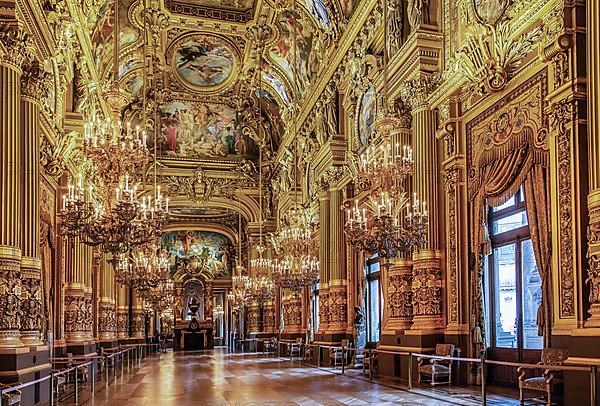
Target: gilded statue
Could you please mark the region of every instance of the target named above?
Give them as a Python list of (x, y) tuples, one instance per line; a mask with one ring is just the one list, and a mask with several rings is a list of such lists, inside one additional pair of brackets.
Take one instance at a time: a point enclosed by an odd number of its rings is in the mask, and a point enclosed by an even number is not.
[(429, 0), (408, 0), (407, 13), (409, 23), (413, 32), (421, 23), (430, 24)]
[(389, 49), (392, 54), (396, 53), (401, 47), (403, 39), (403, 23), (404, 13), (402, 0), (389, 0), (388, 5), (388, 18), (387, 22), (389, 39), (390, 38)]

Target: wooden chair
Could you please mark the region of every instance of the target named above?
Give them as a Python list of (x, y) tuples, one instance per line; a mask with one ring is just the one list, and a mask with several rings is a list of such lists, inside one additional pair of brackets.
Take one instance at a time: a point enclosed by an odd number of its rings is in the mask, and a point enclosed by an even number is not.
[(303, 340), (300, 336), (298, 339), (297, 337), (295, 342), (289, 344), (289, 352), (290, 358), (296, 357), (300, 357), (301, 356)]
[[(518, 368), (519, 394), (520, 405), (524, 405), (525, 400), (536, 399), (532, 398), (525, 399), (524, 394), (525, 390), (546, 393), (546, 405), (553, 405), (553, 395), (562, 390), (563, 383), (562, 372), (554, 370), (550, 368), (544, 370), (543, 376), (527, 377), (527, 371), (535, 370), (536, 368), (523, 366)], [(568, 351), (563, 349), (550, 348), (542, 349), (541, 360), (537, 365), (543, 365), (558, 366), (563, 365), (568, 356)]]
[[(22, 396), (21, 390), (17, 390), (19, 389), (6, 393), (2, 393), (2, 397), (0, 400), (0, 404), (4, 406), (4, 405), (9, 406), (17, 406), (21, 405), (21, 394)], [(12, 384), (4, 384), (0, 383), (0, 389), (8, 389), (13, 386), (20, 385), (20, 381)]]
[[(450, 385), (452, 380), (452, 359), (441, 359), (417, 358), (418, 362), (418, 382), (420, 383), (429, 381), (432, 386), (440, 384), (446, 384)], [(455, 348), (453, 344), (436, 344), (436, 349), (434, 355), (444, 357), (453, 357)]]
[[(87, 366), (83, 366), (85, 367), (80, 367), (77, 369), (77, 373), (76, 375), (79, 382), (87, 382), (89, 377), (89, 371)], [(68, 361), (68, 365), (69, 367), (73, 367), (79, 364), (75, 361), (72, 353), (68, 353), (67, 356)], [(75, 371), (73, 371), (73, 375), (75, 376)]]
[(363, 351), (362, 364), (363, 372), (364, 374), (367, 370), (370, 371), (371, 376), (376, 376), (378, 373), (378, 355), (376, 352), (372, 351), (378, 347), (376, 345), (375, 347), (367, 345)]
[(350, 340), (348, 339), (344, 339), (342, 340), (341, 341), (341, 347), (335, 348), (330, 348), (330, 363), (332, 363), (334, 367), (336, 367), (338, 363), (346, 363), (348, 359), (344, 359), (344, 356), (348, 353), (342, 350), (349, 347)]

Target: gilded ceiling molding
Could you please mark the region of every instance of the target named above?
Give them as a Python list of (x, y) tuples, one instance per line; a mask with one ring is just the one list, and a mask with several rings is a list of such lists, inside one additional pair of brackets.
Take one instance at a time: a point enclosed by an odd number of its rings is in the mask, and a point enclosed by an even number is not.
[(60, 179), (67, 168), (67, 163), (75, 157), (76, 140), (79, 135), (75, 132), (64, 133), (60, 131), (53, 146), (46, 138), (42, 138), (40, 148), (40, 163), (44, 169), (46, 174), (50, 176), (56, 181)]

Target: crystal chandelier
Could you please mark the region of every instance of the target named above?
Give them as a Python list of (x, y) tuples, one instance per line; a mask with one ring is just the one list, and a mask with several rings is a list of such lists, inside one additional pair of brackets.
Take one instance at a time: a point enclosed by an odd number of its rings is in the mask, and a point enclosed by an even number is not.
[[(143, 196), (138, 192), (139, 185), (135, 179), (148, 162), (149, 152), (146, 146), (146, 133), (138, 128), (133, 130), (129, 124), (124, 129), (120, 122), (120, 106), (127, 100), (119, 86), (118, 64), (114, 63), (114, 86), (106, 93), (113, 115), (113, 120), (102, 120), (93, 113), (90, 120), (84, 127), (83, 151), (88, 172), (89, 185), (84, 185), (84, 177), (81, 172), (75, 180), (69, 179), (67, 193), (64, 197), (60, 215), (62, 222), (61, 232), (71, 238), (79, 237), (80, 241), (90, 246), (100, 246), (104, 252), (111, 253), (114, 259), (160, 236), (162, 227), (166, 222), (168, 214), (168, 199), (163, 199), (159, 189), (155, 188), (154, 198)], [(115, 51), (114, 60), (118, 62), (119, 48), (118, 35), (115, 35)], [(118, 13), (118, 2), (115, 0), (115, 13)], [(119, 20), (115, 15), (115, 32)]]
[(392, 114), (388, 114), (388, 61), (387, 8), (387, 1), (384, 1), (384, 43), (383, 78), (384, 83), (383, 106), (383, 114), (374, 123), (375, 134), (371, 142), (381, 142), (380, 148), (368, 147), (359, 158), (357, 167), (358, 175), (356, 181), (359, 190), (368, 192), (367, 198), (361, 201), (356, 199), (353, 206), (347, 208), (345, 231), (346, 238), (355, 248), (372, 256), (376, 254), (388, 260), (402, 253), (410, 253), (425, 243), (428, 220), (425, 202), (419, 202), (415, 192), (411, 203), (406, 191), (406, 185), (413, 172), (414, 165), (411, 147), (392, 142), (398, 126), (398, 118)]
[(143, 296), (149, 291), (158, 287), (166, 281), (168, 277), (169, 265), (168, 257), (160, 250), (159, 243), (155, 243), (147, 244), (137, 249), (120, 255), (115, 267), (115, 277), (117, 281), (122, 284), (135, 289)]
[(243, 267), (239, 266), (235, 267), (239, 274), (232, 276), (232, 290), (228, 293), (227, 298), (229, 302), (233, 308), (239, 310), (243, 308), (247, 303), (249, 298), (246, 291), (246, 287), (248, 286), (250, 280), (246, 275), (242, 275)]
[(172, 306), (175, 299), (173, 282), (169, 279), (164, 279), (159, 282), (157, 286), (151, 288), (144, 292), (143, 296), (144, 305), (154, 310), (161, 312)]
[(275, 296), (275, 285), (269, 276), (263, 275), (265, 276), (255, 276), (248, 279), (246, 283), (245, 290), (247, 292), (247, 296), (250, 300), (254, 300), (260, 303), (263, 303), (271, 299)]
[(315, 226), (307, 209), (296, 207), (288, 212), (283, 226), (277, 236), (280, 258), (273, 263), (273, 274), (275, 279), (280, 287), (293, 290), (296, 294), (304, 288), (319, 280), (319, 275), (320, 269), (317, 254), (317, 247), (313, 238), (313, 234), (315, 231)]

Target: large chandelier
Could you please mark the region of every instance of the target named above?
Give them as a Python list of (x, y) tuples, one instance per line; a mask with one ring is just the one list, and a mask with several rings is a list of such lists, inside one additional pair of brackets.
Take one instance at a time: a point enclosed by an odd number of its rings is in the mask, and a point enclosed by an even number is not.
[(153, 243), (144, 245), (139, 248), (120, 255), (115, 267), (115, 277), (117, 281), (122, 284), (135, 289), (143, 296), (149, 291), (158, 287), (168, 279), (169, 263), (169, 259), (160, 249), (160, 245), (155, 242)]
[(371, 138), (373, 143), (380, 142), (380, 148), (368, 147), (358, 160), (356, 183), (360, 191), (367, 191), (367, 196), (362, 202), (356, 199), (353, 206), (347, 208), (345, 231), (346, 238), (357, 249), (372, 255), (376, 254), (388, 260), (402, 253), (410, 253), (425, 243), (428, 220), (425, 202), (420, 202), (415, 193), (412, 200), (407, 195), (406, 188), (409, 178), (413, 173), (414, 164), (411, 146), (402, 146), (393, 139), (397, 138), (398, 118), (392, 114), (388, 114), (388, 62), (387, 1), (383, 1), (384, 40), (383, 77), (384, 84), (383, 105), (383, 113), (374, 123), (375, 136)]
[(232, 290), (228, 293), (227, 298), (232, 307), (237, 310), (241, 310), (247, 303), (249, 298), (246, 289), (249, 283), (249, 279), (247, 275), (242, 275), (243, 269), (242, 265), (237, 265), (236, 270), (237, 274), (232, 277)]
[(313, 238), (315, 230), (315, 224), (307, 209), (295, 207), (288, 212), (284, 223), (277, 236), (279, 252), (279, 258), (273, 262), (273, 274), (275, 279), (280, 287), (292, 290), (296, 293), (300, 292), (303, 288), (319, 280), (320, 269), (317, 254), (317, 247)]
[(269, 276), (264, 275), (262, 276), (254, 276), (248, 279), (246, 283), (245, 290), (249, 299), (262, 303), (271, 299), (275, 296), (275, 292), (276, 288), (275, 285)]
[(142, 295), (145, 307), (161, 312), (172, 306), (175, 300), (175, 297), (173, 281), (169, 279), (163, 279), (154, 287), (152, 287), (145, 291)]
[[(84, 125), (83, 151), (89, 184), (84, 184), (84, 177), (81, 172), (76, 180), (68, 179), (68, 192), (64, 197), (60, 215), (62, 220), (62, 233), (71, 238), (78, 237), (82, 243), (93, 246), (100, 246), (104, 252), (111, 253), (115, 262), (119, 255), (135, 249), (160, 236), (162, 227), (166, 221), (168, 213), (168, 198), (163, 199), (159, 188), (155, 188), (153, 198), (137, 192), (140, 186), (135, 178), (145, 168), (148, 162), (149, 152), (146, 146), (146, 132), (138, 128), (132, 129), (129, 123), (124, 129), (120, 121), (120, 107), (128, 101), (125, 92), (119, 88), (119, 75), (118, 71), (119, 51), (119, 35), (115, 35), (113, 85), (106, 95), (106, 100), (112, 111), (112, 120), (103, 120), (93, 112), (89, 122)], [(118, 32), (118, 1), (115, 1), (115, 32)]]

